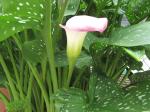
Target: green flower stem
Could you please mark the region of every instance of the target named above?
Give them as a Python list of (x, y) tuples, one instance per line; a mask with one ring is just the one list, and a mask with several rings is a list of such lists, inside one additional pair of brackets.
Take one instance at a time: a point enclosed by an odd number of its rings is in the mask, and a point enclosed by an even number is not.
[(57, 77), (55, 65), (54, 58), (54, 54), (53, 43), (51, 33), (51, 5), (52, 1), (50, 0), (46, 0), (45, 3), (46, 11), (45, 15), (45, 19), (44, 28), (42, 33), (45, 41), (47, 53), (48, 55), (48, 62), (49, 60), (51, 74), (53, 87), (54, 92), (56, 92), (58, 88)]
[(39, 77), (35, 67), (33, 66), (29, 63), (28, 62), (29, 67), (30, 67), (33, 74), (40, 88), (44, 98), (46, 104), (47, 110), (47, 112), (50, 112), (50, 104), (48, 95), (46, 90), (43, 84), (42, 83), (42, 82)]
[(67, 81), (66, 86), (67, 89), (70, 85), (70, 81), (71, 82), (72, 75), (74, 68), (76, 60), (76, 58), (68, 58), (69, 60), (69, 69)]
[(18, 100), (18, 94), (15, 87), (13, 83), (13, 81), (11, 77), (11, 75), (4, 60), (1, 54), (0, 55), (0, 62), (6, 75), (7, 79), (9, 83), (12, 94), (14, 98), (14, 100)]
[(22, 98), (24, 98), (24, 94), (22, 90), (21, 84), (18, 71), (17, 69), (15, 60), (13, 56), (12, 50), (10, 46), (10, 43), (7, 42), (6, 44), (8, 49), (8, 54), (9, 52), (10, 57), (13, 67), (14, 72), (18, 85), (17, 86), (19, 90), (20, 96)]

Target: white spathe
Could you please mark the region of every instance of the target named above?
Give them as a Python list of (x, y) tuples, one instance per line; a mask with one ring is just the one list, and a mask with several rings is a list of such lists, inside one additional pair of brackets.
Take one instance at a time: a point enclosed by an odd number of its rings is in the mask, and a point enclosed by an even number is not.
[(96, 31), (100, 32), (104, 32), (107, 27), (108, 23), (108, 22), (107, 18), (98, 18), (85, 15), (80, 15), (82, 16), (75, 16), (71, 18), (66, 22), (66, 26), (60, 25), (61, 27), (65, 29), (67, 37), (67, 54), (68, 58), (77, 58), (80, 54), (84, 40), (87, 33), (88, 32), (92, 32)]

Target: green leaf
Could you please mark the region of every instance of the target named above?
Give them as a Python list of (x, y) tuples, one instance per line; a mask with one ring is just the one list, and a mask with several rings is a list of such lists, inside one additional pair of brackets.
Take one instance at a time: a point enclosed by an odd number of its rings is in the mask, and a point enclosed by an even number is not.
[(80, 0), (68, 0), (68, 4), (66, 9), (65, 12), (64, 16), (73, 15), (75, 15), (78, 9), (80, 4)]
[(83, 52), (82, 52), (78, 59), (77, 60), (76, 64), (75, 65), (78, 69), (82, 69), (84, 67), (90, 66), (92, 63), (92, 57), (87, 54)]
[(146, 55), (150, 60), (150, 45), (145, 45), (144, 47), (145, 49)]
[(45, 59), (47, 58), (46, 55), (45, 44), (43, 40), (34, 40), (32, 41), (28, 41), (23, 44), (23, 50), (22, 48), (24, 58), (28, 61), (34, 64), (40, 63), (41, 62)]
[(44, 1), (42, 0), (20, 0), (22, 1), (18, 0), (3, 0), (2, 2), (3, 14), (10, 14), (15, 16), (22, 17), (27, 19), (28, 18), (33, 18), (38, 20), (42, 18), (43, 18), (44, 7), (44, 3), (43, 5)]
[(144, 23), (140, 23), (136, 25), (133, 25), (129, 27), (120, 29), (116, 31), (113, 32), (109, 41), (109, 44), (119, 46), (130, 47), (137, 46), (141, 46), (145, 45), (150, 44), (150, 33), (149, 35), (150, 27), (150, 22), (146, 22)]
[[(88, 55), (87, 54), (82, 52), (78, 59), (77, 58), (76, 65), (75, 64), (76, 68), (81, 69), (86, 66), (92, 65), (91, 64), (92, 60), (91, 62), (92, 58), (92, 57)], [(66, 51), (60, 51), (56, 53), (55, 56), (55, 63), (56, 67), (61, 67), (68, 66), (68, 59), (67, 58)]]
[(138, 83), (146, 80), (150, 80), (150, 71), (146, 71), (142, 72), (139, 72), (129, 76), (129, 78), (131, 82), (131, 83), (135, 84), (133, 83)]
[(150, 0), (130, 0), (127, 7), (126, 11), (126, 15), (127, 15), (129, 21), (133, 24), (134, 23), (138, 23), (139, 22), (143, 19), (147, 17), (150, 13), (150, 6), (149, 8), (150, 4)]
[(128, 56), (129, 55), (137, 61), (140, 62), (145, 54), (145, 50), (144, 49), (142, 50), (133, 50), (125, 48), (122, 49), (124, 49), (127, 54), (128, 52)]
[(38, 30), (40, 29), (41, 21), (42, 23), (44, 9), (43, 2), (42, 0), (21, 0), (23, 1), (17, 0), (10, 0), (12, 1), (7, 0), (3, 0), (2, 2), (2, 6), (3, 12), (1, 16), (0, 17), (0, 41), (2, 41), (15, 34), (16, 33), (17, 33), (24, 30), (25, 29), (34, 29)]
[(55, 98), (57, 102), (56, 105), (57, 106), (61, 107), (60, 108), (60, 112), (84, 112), (86, 108), (86, 105), (87, 99), (86, 95), (82, 90), (74, 88), (71, 88), (67, 90), (65, 89), (60, 90), (55, 94)]
[(34, 19), (22, 19), (18, 17), (16, 17), (12, 15), (6, 15), (5, 13), (5, 16), (0, 16), (0, 41), (2, 41), (6, 39), (10, 36), (14, 35), (14, 34), (19, 32), (25, 29), (28, 29), (33, 28), (39, 30), (40, 28), (39, 23), (40, 25), (39, 21), (35, 21)]
[(83, 46), (87, 51), (89, 51), (90, 45), (97, 41), (98, 39), (96, 36), (91, 33), (88, 33), (84, 41)]
[(56, 67), (63, 67), (68, 65), (67, 54), (66, 56), (66, 51), (60, 51), (56, 53), (55, 56), (56, 56), (55, 59), (55, 63)]
[(30, 104), (28, 100), (26, 99), (22, 100), (11, 101), (11, 102), (7, 104), (7, 112), (21, 112), (22, 110), (22, 112), (28, 107), (29, 107)]
[[(89, 110), (91, 112), (127, 112), (148, 112), (150, 109), (150, 98), (149, 100), (150, 94), (149, 95), (150, 87), (150, 82), (148, 81), (136, 84), (136, 85), (127, 91), (126, 92), (119, 89), (118, 88), (116, 84), (111, 81), (112, 80), (105, 77), (102, 78), (100, 76), (97, 80), (97, 83), (95, 92), (99, 93), (98, 95), (94, 94), (98, 97), (95, 97), (95, 101), (93, 101), (92, 105), (88, 106), (90, 107)], [(94, 86), (93, 88), (95, 88)]]

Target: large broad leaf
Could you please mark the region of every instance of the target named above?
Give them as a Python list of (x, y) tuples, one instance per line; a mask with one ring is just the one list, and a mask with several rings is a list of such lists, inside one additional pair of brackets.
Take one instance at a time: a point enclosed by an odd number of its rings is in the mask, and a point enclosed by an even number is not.
[(80, 0), (68, 0), (68, 4), (66, 9), (65, 12), (64, 16), (73, 15), (75, 15), (78, 9), (80, 4)]
[(3, 0), (2, 2), (3, 14), (12, 14), (19, 17), (30, 18), (34, 18), (36, 19), (43, 18), (44, 4), (43, 6), (44, 0), (20, 0), (22, 1), (18, 0)]
[(0, 41), (2, 41), (16, 33), (17, 33), (25, 29), (29, 29), (31, 28), (39, 30), (40, 29), (41, 21), (43, 18), (43, 10), (44, 12), (43, 0), (21, 0), (23, 1), (17, 0), (3, 0), (2, 2), (2, 6), (3, 12), (1, 16), (0, 17)]
[[(65, 90), (61, 90), (57, 93), (56, 93), (54, 99), (55, 97), (57, 107), (59, 107), (61, 112), (107, 112), (149, 112), (150, 110), (150, 93), (149, 95), (150, 89), (150, 82), (148, 81), (143, 82), (139, 83), (128, 89), (128, 91), (125, 91), (120, 88), (119, 87), (119, 86), (110, 79), (107, 77), (103, 75), (98, 75), (100, 76), (93, 75), (90, 79), (90, 83), (89, 87), (88, 96), (82, 91), (79, 89), (72, 88), (72, 89)], [(89, 97), (91, 98), (88, 99), (88, 97)]]
[(141, 46), (145, 45), (150, 44), (150, 33), (149, 35), (150, 27), (150, 22), (144, 22), (146, 23), (142, 23), (135, 25), (125, 28), (121, 29), (118, 30), (113, 32), (109, 41), (109, 44), (120, 46), (129, 47), (137, 46)]
[(33, 28), (38, 30), (39, 29), (40, 29), (39, 23), (40, 25), (39, 21), (35, 21), (34, 19), (27, 19), (16, 17), (12, 15), (6, 15), (5, 13), (5, 16), (0, 16), (0, 41), (2, 41), (6, 39), (10, 36), (14, 35), (14, 34), (19, 32), (25, 29), (28, 29)]
[(22, 48), (24, 58), (28, 61), (34, 64), (40, 63), (41, 62), (48, 57), (46, 57), (46, 53), (45, 44), (43, 40), (36, 39), (38, 40), (28, 41), (23, 44), (23, 50)]
[(126, 10), (126, 14), (128, 18), (131, 23), (136, 23), (147, 17), (149, 14), (150, 16), (150, 0), (130, 0), (129, 2)]
[[(99, 93), (100, 94), (95, 94), (95, 100), (91, 106), (90, 104), (90, 111), (99, 112), (148, 112), (150, 109), (150, 101), (149, 97), (150, 87), (150, 83), (148, 82), (143, 82), (135, 85), (135, 87), (130, 89), (129, 91), (123, 92), (122, 90), (118, 89), (117, 85), (114, 83), (109, 79), (105, 77), (104, 79), (100, 77), (97, 80), (96, 88), (94, 85), (93, 89), (95, 89), (95, 93)], [(105, 82), (107, 83), (104, 83)]]

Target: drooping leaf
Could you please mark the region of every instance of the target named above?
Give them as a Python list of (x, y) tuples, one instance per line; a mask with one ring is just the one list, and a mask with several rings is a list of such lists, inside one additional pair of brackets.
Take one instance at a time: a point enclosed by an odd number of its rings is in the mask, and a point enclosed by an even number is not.
[(126, 16), (127, 14), (128, 20), (132, 23), (137, 23), (148, 16), (149, 14), (150, 16), (150, 6), (149, 8), (150, 4), (150, 1), (148, 0), (130, 0), (127, 7), (126, 12)]
[(42, 40), (36, 39), (38, 40), (28, 41), (23, 44), (23, 50), (22, 48), (24, 58), (28, 61), (34, 64), (36, 64), (42, 62), (42, 60), (43, 60), (47, 58), (46, 55), (45, 44), (43, 40)]
[(116, 31), (113, 32), (110, 39), (109, 44), (114, 45), (128, 47), (138, 46), (142, 46), (145, 45), (150, 44), (150, 37), (149, 33), (150, 27), (150, 22), (144, 22), (146, 23), (141, 23), (134, 25), (131, 26), (126, 28), (120, 29)]

